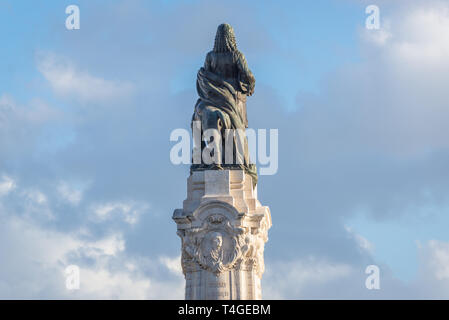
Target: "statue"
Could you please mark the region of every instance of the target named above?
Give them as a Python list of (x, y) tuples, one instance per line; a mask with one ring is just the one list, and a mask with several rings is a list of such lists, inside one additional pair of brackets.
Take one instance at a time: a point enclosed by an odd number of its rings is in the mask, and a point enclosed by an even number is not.
[[(253, 95), (255, 84), (255, 79), (247, 64), (245, 57), (237, 48), (233, 28), (228, 24), (222, 24), (218, 26), (213, 50), (208, 53), (203, 67), (199, 71), (197, 77), (197, 90), (199, 98), (195, 106), (192, 121), (192, 131), (195, 122), (201, 125), (201, 138), (204, 132), (210, 133), (210, 138), (201, 140), (201, 145), (194, 145), (194, 153), (199, 152), (202, 156), (205, 152), (209, 152), (214, 161), (210, 162), (204, 161), (203, 156), (198, 162), (193, 155), (191, 171), (204, 170), (242, 169), (252, 177), (253, 187), (257, 182), (257, 172), (255, 164), (250, 163), (247, 138), (244, 131), (248, 126), (246, 107), (246, 97)], [(229, 137), (232, 145), (227, 142)]]

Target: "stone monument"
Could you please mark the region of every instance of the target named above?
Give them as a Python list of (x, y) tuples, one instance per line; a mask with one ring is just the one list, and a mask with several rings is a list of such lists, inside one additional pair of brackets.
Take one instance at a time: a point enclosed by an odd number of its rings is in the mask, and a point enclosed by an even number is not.
[[(264, 271), (264, 246), (268, 239), (268, 230), (271, 226), (271, 217), (269, 208), (261, 205), (257, 197), (257, 173), (255, 165), (249, 160), (248, 143), (244, 131), (248, 126), (246, 110), (246, 97), (254, 93), (255, 79), (248, 66), (243, 54), (237, 50), (234, 32), (230, 25), (223, 24), (218, 27), (213, 50), (207, 54), (204, 66), (199, 70), (197, 78), (197, 89), (199, 98), (195, 106), (192, 122), (194, 142), (190, 175), (187, 181), (187, 198), (183, 203), (183, 208), (174, 210), (173, 218), (177, 225), (177, 233), (182, 241), (181, 264), (186, 281), (185, 298), (190, 300), (253, 299), (262, 299), (261, 278)], [(195, 133), (200, 137), (195, 143)]]

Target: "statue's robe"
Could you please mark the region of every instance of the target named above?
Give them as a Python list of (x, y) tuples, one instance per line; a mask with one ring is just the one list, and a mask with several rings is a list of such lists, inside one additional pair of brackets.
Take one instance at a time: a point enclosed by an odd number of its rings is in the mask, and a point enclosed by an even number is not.
[[(201, 121), (202, 127), (202, 131), (213, 128), (219, 130), (223, 140), (225, 129), (240, 129), (244, 133), (248, 125), (246, 110), (246, 96), (252, 94), (254, 90), (255, 81), (254, 77), (248, 67), (244, 56), (238, 51), (217, 53), (212, 51), (208, 53), (204, 67), (199, 70), (197, 77), (197, 89), (199, 98), (195, 106), (193, 121)], [(254, 186), (257, 182), (257, 173), (256, 166), (250, 163), (249, 158), (248, 145), (246, 137), (243, 137), (242, 142), (234, 141), (234, 159), (237, 152), (240, 151), (240, 155), (243, 160), (241, 164), (224, 165), (233, 168), (242, 168), (252, 177)], [(243, 150), (236, 147), (239, 143), (243, 143)], [(222, 163), (225, 163), (224, 158)]]

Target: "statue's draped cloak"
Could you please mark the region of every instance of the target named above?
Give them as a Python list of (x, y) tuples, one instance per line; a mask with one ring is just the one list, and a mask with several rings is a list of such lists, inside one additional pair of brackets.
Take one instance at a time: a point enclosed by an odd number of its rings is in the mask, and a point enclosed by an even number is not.
[[(231, 129), (245, 129), (246, 125), (245, 116), (238, 106), (238, 93), (231, 84), (215, 74), (202, 68), (198, 71), (197, 80), (197, 90), (200, 98), (195, 109), (200, 108), (208, 107), (212, 106), (224, 112), (220, 117), (225, 127)], [(197, 110), (201, 113), (202, 110)]]
[[(241, 129), (244, 133), (247, 126), (246, 112), (246, 108), (245, 104), (246, 96), (245, 92), (240, 92), (234, 87), (236, 84), (231, 82), (237, 82), (238, 88), (245, 89), (247, 85), (239, 81), (241, 79), (234, 79), (238, 81), (228, 80), (202, 67), (197, 74), (197, 89), (199, 97), (195, 107), (194, 119), (201, 119), (203, 115), (210, 112), (214, 112), (218, 116), (222, 123), (224, 129)], [(257, 173), (256, 166), (250, 163), (247, 141), (245, 137), (244, 144), (243, 164), (236, 165), (246, 171), (252, 178), (254, 186), (257, 182)], [(234, 148), (237, 142), (234, 141)]]

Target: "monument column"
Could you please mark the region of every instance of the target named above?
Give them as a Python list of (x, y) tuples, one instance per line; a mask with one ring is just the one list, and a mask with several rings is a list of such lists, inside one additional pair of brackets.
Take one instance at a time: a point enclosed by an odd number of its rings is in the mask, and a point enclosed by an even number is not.
[(244, 54), (238, 51), (233, 28), (228, 24), (221, 24), (217, 30), (213, 50), (206, 55), (204, 66), (198, 71), (196, 86), (199, 98), (195, 105), (191, 126), (193, 131), (194, 145), (190, 175), (187, 182), (187, 198), (183, 204), (183, 208), (174, 211), (173, 218), (177, 224), (177, 234), (181, 237), (182, 243), (181, 263), (186, 282), (185, 299), (261, 299), (261, 278), (264, 271), (264, 246), (268, 238), (267, 233), (272, 224), (269, 208), (261, 205), (257, 198), (257, 172), (255, 164), (250, 161), (247, 137), (243, 134), (248, 126), (246, 107), (246, 99), (254, 93), (255, 85), (255, 78), (248, 66)]
[(268, 240), (267, 232), (271, 225), (271, 218), (269, 208), (261, 205), (257, 198), (257, 187), (253, 187), (251, 177), (242, 170), (206, 170), (204, 171), (193, 171), (187, 182), (187, 198), (183, 204), (183, 209), (176, 209), (173, 218), (177, 224), (177, 234), (181, 237), (182, 243), (181, 263), (186, 282), (185, 293), (185, 298), (191, 300), (262, 299), (261, 284), (261, 278), (264, 271), (264, 244)]

